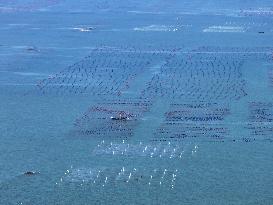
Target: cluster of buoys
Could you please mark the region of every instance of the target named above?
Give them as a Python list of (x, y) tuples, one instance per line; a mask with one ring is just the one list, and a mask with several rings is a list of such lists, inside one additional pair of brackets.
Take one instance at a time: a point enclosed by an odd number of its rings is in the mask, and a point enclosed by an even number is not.
[(143, 142), (135, 143), (126, 143), (124, 139), (122, 143), (107, 142), (104, 140), (97, 145), (93, 151), (93, 155), (109, 155), (116, 156), (133, 157), (131, 158), (138, 157), (161, 158), (177, 159), (182, 158), (186, 155), (195, 151), (199, 147), (196, 145), (185, 143), (165, 142), (159, 143), (152, 143), (154, 142), (147, 143)]
[(67, 186), (70, 184), (82, 186), (90, 185), (106, 187), (116, 187), (122, 184), (126, 185), (129, 184), (137, 184), (149, 187), (149, 186), (166, 188), (171, 189), (175, 188), (175, 182), (177, 178), (180, 174), (178, 169), (163, 168), (145, 169), (146, 168), (128, 167), (124, 166), (120, 168), (110, 167), (99, 167), (89, 168), (67, 169), (64, 174), (56, 184), (60, 186), (64, 184)]

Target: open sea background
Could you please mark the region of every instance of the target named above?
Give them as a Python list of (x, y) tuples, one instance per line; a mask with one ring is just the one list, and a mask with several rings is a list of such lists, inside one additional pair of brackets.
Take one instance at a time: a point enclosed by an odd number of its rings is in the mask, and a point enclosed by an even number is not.
[[(115, 0), (0, 0), (0, 205), (65, 204), (118, 204), (263, 205), (273, 204), (273, 50), (273, 9), (272, 0), (206, 0), (168, 0), (127, 1)], [(125, 106), (112, 103), (117, 100), (129, 102), (147, 102), (148, 109), (144, 112), (132, 107), (137, 122), (118, 122), (110, 127), (112, 120), (108, 117), (117, 113), (108, 111), (117, 109), (127, 111)], [(79, 92), (87, 81), (91, 82), (85, 91)], [(27, 171), (40, 172), (32, 176), (23, 175)], [(123, 89), (117, 84), (126, 82), (130, 84)], [(109, 68), (105, 73), (97, 71), (105, 67)], [(172, 118), (178, 109), (180, 118)], [(110, 93), (111, 86), (119, 93)], [(132, 72), (134, 77), (127, 78)], [(220, 118), (207, 119), (215, 116)]]

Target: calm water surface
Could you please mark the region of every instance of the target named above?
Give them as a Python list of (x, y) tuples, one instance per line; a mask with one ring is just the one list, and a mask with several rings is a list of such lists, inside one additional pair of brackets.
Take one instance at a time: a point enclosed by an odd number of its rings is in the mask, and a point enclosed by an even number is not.
[[(261, 205), (273, 203), (273, 169), (271, 163), (273, 159), (272, 143), (273, 137), (273, 12), (272, 1), (218, 1), (214, 0), (174, 1), (151, 0), (146, 2), (107, 0), (102, 1), (26, 0), (0, 0), (0, 170), (0, 204), (66, 204), (174, 204)], [(24, 175), (28, 171), (36, 172), (31, 176)]]

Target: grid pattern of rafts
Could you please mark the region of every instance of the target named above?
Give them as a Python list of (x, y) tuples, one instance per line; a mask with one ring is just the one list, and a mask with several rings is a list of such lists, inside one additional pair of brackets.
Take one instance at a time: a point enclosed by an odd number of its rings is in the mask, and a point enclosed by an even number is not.
[(142, 73), (142, 71), (150, 67), (160, 59), (162, 60), (166, 54), (160, 51), (148, 52), (132, 49), (122, 49), (103, 47), (102, 48), (93, 50), (89, 56), (58, 73), (57, 74), (39, 82), (38, 87), (43, 93), (54, 92), (52, 93), (63, 94), (67, 93), (70, 94), (87, 93), (95, 95), (119, 95), (130, 87), (130, 83), (134, 80), (137, 75)]
[(179, 173), (178, 169), (173, 170), (161, 168), (157, 168), (152, 170), (146, 169), (126, 167), (117, 168), (97, 167), (94, 168), (88, 168), (68, 169), (60, 179), (61, 180), (55, 184), (66, 184), (71, 183), (77, 185), (91, 185), (104, 186), (106, 187), (111, 186), (126, 185), (135, 184), (133, 185), (139, 184), (145, 186), (160, 186), (168, 188), (175, 188), (175, 182)]
[(194, 140), (201, 141), (199, 140), (212, 141), (222, 141), (229, 134), (229, 130), (225, 126), (223, 121), (226, 116), (230, 113), (229, 108), (226, 106), (215, 104), (206, 103), (202, 104), (171, 104), (169, 112), (165, 113), (165, 120), (155, 132), (153, 141), (167, 141)]
[[(93, 136), (104, 137), (110, 137), (121, 138), (125, 139), (133, 135), (134, 128), (138, 124), (140, 119), (144, 112), (148, 111), (152, 104), (150, 101), (148, 101), (137, 99), (131, 99), (127, 100), (118, 100), (111, 102), (107, 102), (101, 103), (97, 106), (93, 106), (89, 109), (87, 111), (82, 117), (77, 119), (75, 122), (76, 129), (80, 131), (81, 134)], [(124, 120), (114, 120), (110, 117), (118, 117), (122, 113), (123, 117), (129, 118)]]
[(241, 68), (243, 61), (232, 57), (232, 55), (221, 55), (217, 56), (209, 54), (194, 54), (190, 55), (178, 56), (169, 60), (161, 69), (159, 73), (153, 76), (147, 87), (143, 92), (143, 96), (158, 97), (165, 97), (169, 99), (175, 100), (175, 99), (187, 101), (208, 101), (231, 100), (238, 99), (246, 95), (244, 88), (244, 82), (241, 77), (242, 77)]
[(249, 121), (250, 121), (247, 127), (250, 131), (252, 136), (263, 137), (272, 140), (273, 132), (273, 103), (257, 102), (253, 102), (249, 103), (249, 112), (250, 110)]

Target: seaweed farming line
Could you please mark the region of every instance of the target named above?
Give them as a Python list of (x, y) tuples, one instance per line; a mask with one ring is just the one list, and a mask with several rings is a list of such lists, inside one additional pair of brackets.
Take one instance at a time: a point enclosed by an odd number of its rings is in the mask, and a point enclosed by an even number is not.
[(255, 137), (268, 139), (272, 140), (273, 132), (273, 103), (263, 102), (250, 102), (248, 106), (249, 112), (249, 117), (248, 117), (250, 122), (245, 126), (250, 132), (251, 135)]
[(183, 57), (174, 57), (161, 67), (160, 72), (154, 75), (152, 79), (148, 84), (147, 88), (142, 91), (143, 96), (156, 98), (157, 97), (164, 97), (168, 99), (177, 100), (181, 99), (181, 98), (192, 101), (200, 101), (237, 100), (246, 95), (244, 88), (245, 83), (242, 78), (241, 68), (243, 64), (243, 61), (232, 59), (235, 57), (225, 57), (220, 58), (217, 56), (209, 56), (209, 58), (196, 55), (192, 55), (190, 59)]
[[(191, 59), (186, 59), (189, 63), (197, 61), (201, 57), (196, 54), (205, 54), (212, 55), (214, 56), (203, 56), (208, 60), (212, 60), (212, 57), (219, 58), (218, 54), (235, 54), (242, 55), (241, 58), (245, 58), (247, 53), (250, 57), (252, 55), (261, 55), (260, 57), (272, 58), (272, 47), (259, 48), (244, 48), (242, 52), (242, 48), (200, 47), (190, 51), (184, 51), (180, 48), (174, 48), (170, 50), (164, 49), (149, 51), (137, 50), (136, 48), (124, 47), (125, 48), (106, 47), (106, 46), (92, 49), (90, 55), (86, 57), (82, 60), (70, 66), (66, 69), (55, 75), (41, 81), (37, 85), (38, 89), (43, 93), (54, 92), (58, 94), (69, 93), (91, 93), (97, 95), (119, 95), (130, 87), (131, 81), (135, 80), (136, 76), (144, 70), (152, 66), (159, 61), (170, 61), (176, 55), (191, 54), (195, 54), (194, 56), (189, 56)], [(225, 59), (220, 58), (219, 61), (224, 61)], [(264, 48), (267, 51), (259, 51)], [(183, 60), (183, 56), (181, 56), (182, 62)]]
[[(38, 2), (36, 1), (32, 1), (28, 2), (24, 5), (12, 5), (8, 7), (0, 7), (0, 12), (14, 12), (31, 11), (35, 11), (39, 9), (51, 6), (56, 5), (63, 1), (64, 0), (43, 0)], [(8, 1), (4, 3), (15, 3), (13, 2), (8, 2)]]
[(268, 77), (269, 85), (272, 89), (273, 87), (273, 68), (269, 68), (268, 71)]
[(242, 52), (244, 51), (186, 51), (184, 52), (178, 52), (177, 54), (181, 53), (182, 54), (192, 54), (190, 53), (199, 54), (270, 54), (268, 55), (272, 54), (272, 51), (267, 51), (261, 52), (263, 51), (257, 52), (253, 51), (253, 52), (248, 51)]
[(271, 8), (252, 8), (248, 9), (244, 9), (240, 10), (240, 15), (245, 16), (256, 16), (269, 17), (273, 17), (273, 9)]
[(69, 94), (88, 93), (95, 95), (121, 95), (123, 91), (127, 90), (132, 82), (140, 74), (145, 70), (153, 66), (156, 62), (161, 61), (170, 56), (159, 56), (166, 54), (158, 53), (153, 53), (149, 55), (135, 51), (132, 53), (117, 52), (111, 49), (104, 50), (96, 49), (91, 52), (92, 53), (81, 61), (70, 66), (66, 69), (47, 79), (40, 81), (37, 86), (40, 91), (44, 94), (50, 92), (54, 92), (58, 94), (71, 93)]
[(194, 49), (189, 50), (191, 51), (212, 52), (237, 52), (241, 53), (250, 52), (250, 53), (254, 52), (265, 53), (269, 52), (273, 52), (273, 47), (271, 46), (255, 47), (238, 47), (220, 46), (201, 46)]
[[(236, 33), (255, 32), (261, 34), (265, 32), (268, 32), (269, 27), (268, 26), (266, 27), (267, 24), (265, 23), (261, 24), (255, 23), (250, 24), (236, 23), (234, 22), (233, 24), (229, 23), (219, 25), (219, 24), (207, 26), (207, 27), (203, 29), (203, 32), (221, 32)], [(260, 30), (262, 29), (263, 31)]]
[(158, 128), (154, 134), (152, 141), (169, 141), (167, 140), (176, 141), (182, 141), (186, 140), (195, 141), (219, 141), (224, 140), (228, 135), (229, 137), (229, 129), (227, 128), (225, 124), (214, 124), (212, 127), (212, 124), (184, 124), (182, 123), (178, 124), (176, 123), (166, 124), (167, 123), (163, 124)]
[(138, 184), (142, 186), (160, 187), (171, 188), (171, 189), (175, 188), (175, 183), (177, 179), (178, 175), (181, 175), (178, 169), (173, 170), (168, 168), (156, 168), (152, 170), (142, 168), (138, 168), (124, 167), (119, 168), (113, 168), (101, 167), (89, 168), (67, 169), (64, 174), (56, 184), (57, 185), (62, 186), (62, 185), (66, 186), (70, 184), (74, 185), (87, 186), (93, 185), (94, 186), (100, 186), (105, 187), (109, 186), (111, 187), (115, 187), (123, 185), (129, 186), (131, 184), (135, 185)]
[(169, 111), (165, 112), (165, 118), (164, 120), (154, 133), (153, 141), (181, 141), (190, 140), (205, 141), (212, 140), (221, 141), (230, 133), (226, 125), (223, 121), (230, 113), (229, 106), (215, 103), (205, 103), (195, 104), (183, 103), (181, 104), (175, 103), (170, 105)]
[(114, 52), (125, 53), (130, 53), (139, 54), (143, 53), (148, 54), (171, 54), (180, 53), (182, 49), (182, 47), (168, 47), (157, 49), (155, 49), (151, 46), (147, 48), (149, 49), (130, 46), (120, 46), (116, 47), (112, 46), (105, 46), (101, 45), (100, 47), (93, 47), (94, 52), (95, 51), (100, 51), (102, 54), (103, 52), (107, 53), (110, 51)]
[(261, 27), (266, 26), (269, 24), (266, 22), (261, 23), (253, 22), (243, 22), (229, 21), (230, 22), (225, 22), (225, 25), (230, 25), (234, 26), (234, 25), (238, 26), (236, 25), (247, 26), (251, 26), (256, 25), (254, 26)]
[(226, 106), (221, 105), (220, 107), (217, 103), (209, 103), (189, 104), (183, 103), (181, 104), (172, 104), (170, 105), (170, 109), (171, 111), (165, 113), (165, 117), (166, 121), (190, 121), (194, 122), (198, 121), (203, 122), (207, 122), (211, 121), (211, 122), (224, 120), (225, 117), (230, 114), (230, 109)]
[(235, 54), (237, 55), (237, 59), (242, 59), (253, 58), (263, 60), (261, 59), (272, 61), (273, 47), (216, 47), (206, 46), (202, 46), (195, 49), (193, 49), (189, 52), (192, 52), (202, 54), (217, 54), (221, 55), (223, 54), (227, 54), (232, 55), (230, 54)]

